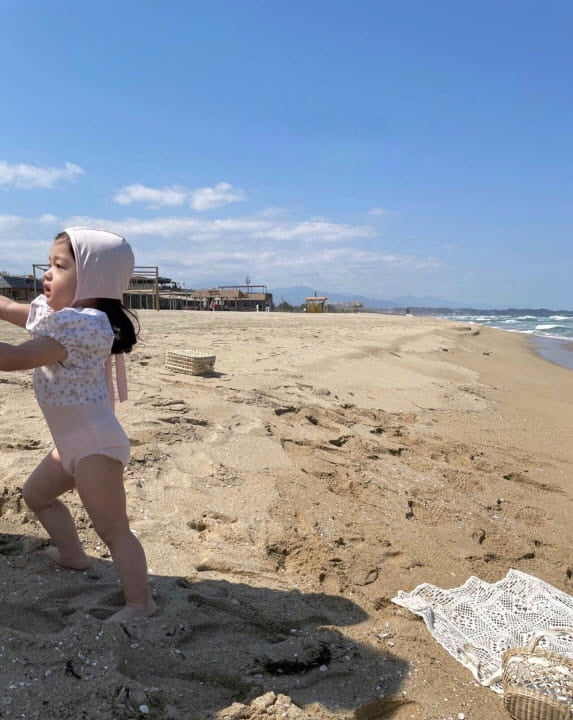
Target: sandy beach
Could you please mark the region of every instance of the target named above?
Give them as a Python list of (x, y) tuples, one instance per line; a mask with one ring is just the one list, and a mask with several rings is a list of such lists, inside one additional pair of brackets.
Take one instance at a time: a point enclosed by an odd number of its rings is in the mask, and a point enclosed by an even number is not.
[[(474, 575), (493, 583), (514, 568), (539, 577), (571, 595), (573, 589), (572, 524), (573, 372), (541, 358), (521, 335), (433, 318), (366, 314), (319, 314), (141, 311), (141, 341), (127, 358), (130, 396), (117, 412), (132, 441), (132, 459), (125, 475), (132, 526), (146, 549), (158, 615), (123, 627), (102, 623), (123, 602), (111, 561), (74, 494), (67, 495), (94, 566), (82, 573), (54, 567), (44, 555), (45, 534), (20, 497), (23, 481), (51, 447), (50, 436), (34, 399), (29, 371), (0, 375), (2, 486), (0, 510), (1, 619), (0, 718), (145, 718), (201, 720), (282, 718), (432, 720), (494, 720), (508, 718), (499, 695), (481, 685), (433, 639), (420, 619), (391, 601), (397, 592), (427, 582), (455, 588)], [(206, 350), (216, 355), (215, 372), (208, 376), (185, 375), (164, 369), (165, 351)], [(27, 338), (23, 330), (2, 325), (0, 340), (16, 342)]]

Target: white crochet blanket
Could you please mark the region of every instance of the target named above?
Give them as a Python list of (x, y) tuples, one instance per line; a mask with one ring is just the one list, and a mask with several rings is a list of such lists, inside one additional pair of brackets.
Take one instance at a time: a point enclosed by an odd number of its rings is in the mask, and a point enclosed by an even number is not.
[[(393, 602), (422, 617), (431, 634), (453, 657), (470, 670), (479, 683), (490, 686), (494, 691), (504, 694), (499, 676), (503, 652), (509, 648), (523, 646), (538, 631), (554, 628), (573, 628), (573, 597), (535, 577), (513, 569), (501, 581), (491, 584), (472, 576), (459, 588), (444, 590), (426, 583), (420, 585), (410, 592), (399, 591)], [(557, 651), (573, 659), (573, 634), (560, 637), (543, 638), (537, 647)]]

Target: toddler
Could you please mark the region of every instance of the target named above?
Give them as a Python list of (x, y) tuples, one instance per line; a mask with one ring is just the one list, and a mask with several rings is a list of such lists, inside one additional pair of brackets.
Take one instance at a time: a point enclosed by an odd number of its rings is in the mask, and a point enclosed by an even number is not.
[(34, 369), (33, 380), (35, 394), (56, 445), (33, 472), (23, 487), (24, 499), (50, 536), (52, 543), (47, 552), (53, 561), (67, 568), (83, 571), (92, 562), (82, 546), (70, 512), (59, 497), (72, 488), (76, 489), (97, 533), (109, 548), (124, 594), (125, 606), (109, 618), (108, 622), (121, 622), (153, 614), (156, 608), (149, 587), (145, 554), (140, 543), (130, 530), (122, 474), (131, 454), (129, 441), (114, 412), (114, 394), (111, 367), (111, 353), (115, 358), (119, 399), (126, 399), (126, 386), (122, 352), (129, 352), (137, 340), (133, 322), (122, 304), (123, 293), (129, 283), (134, 263), (132, 249), (123, 237), (110, 232), (88, 228), (69, 228), (56, 236), (51, 249), (48, 268), (43, 279), (43, 292), (29, 306), (0, 296), (0, 318), (26, 328), (33, 338), (19, 345), (0, 343), (0, 371)]

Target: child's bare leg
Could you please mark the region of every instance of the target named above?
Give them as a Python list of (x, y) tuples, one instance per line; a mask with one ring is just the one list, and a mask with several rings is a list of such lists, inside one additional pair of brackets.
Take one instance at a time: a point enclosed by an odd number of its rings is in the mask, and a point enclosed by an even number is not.
[(84, 551), (71, 515), (67, 507), (57, 498), (74, 487), (74, 480), (62, 467), (57, 450), (53, 449), (37, 467), (30, 476), (23, 487), (23, 496), (26, 503), (36, 515), (40, 522), (51, 538), (53, 546), (48, 549), (47, 553), (53, 560), (67, 568), (79, 570), (86, 569), (91, 563), (91, 559)]
[(127, 621), (137, 617), (149, 616), (155, 612), (156, 606), (151, 595), (148, 579), (146, 558), (141, 544), (130, 530), (126, 507), (126, 500), (123, 479), (123, 468), (118, 461), (103, 455), (91, 455), (77, 462), (75, 480), (77, 490), (98, 534), (109, 548), (122, 586), (126, 604), (124, 608), (113, 615), (107, 621), (116, 622)]

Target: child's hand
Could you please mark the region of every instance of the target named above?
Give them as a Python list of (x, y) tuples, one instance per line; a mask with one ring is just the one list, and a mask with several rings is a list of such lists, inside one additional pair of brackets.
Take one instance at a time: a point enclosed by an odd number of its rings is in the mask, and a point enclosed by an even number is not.
[(0, 319), (25, 328), (30, 309), (30, 305), (25, 303), (19, 303), (9, 298), (0, 295)]

